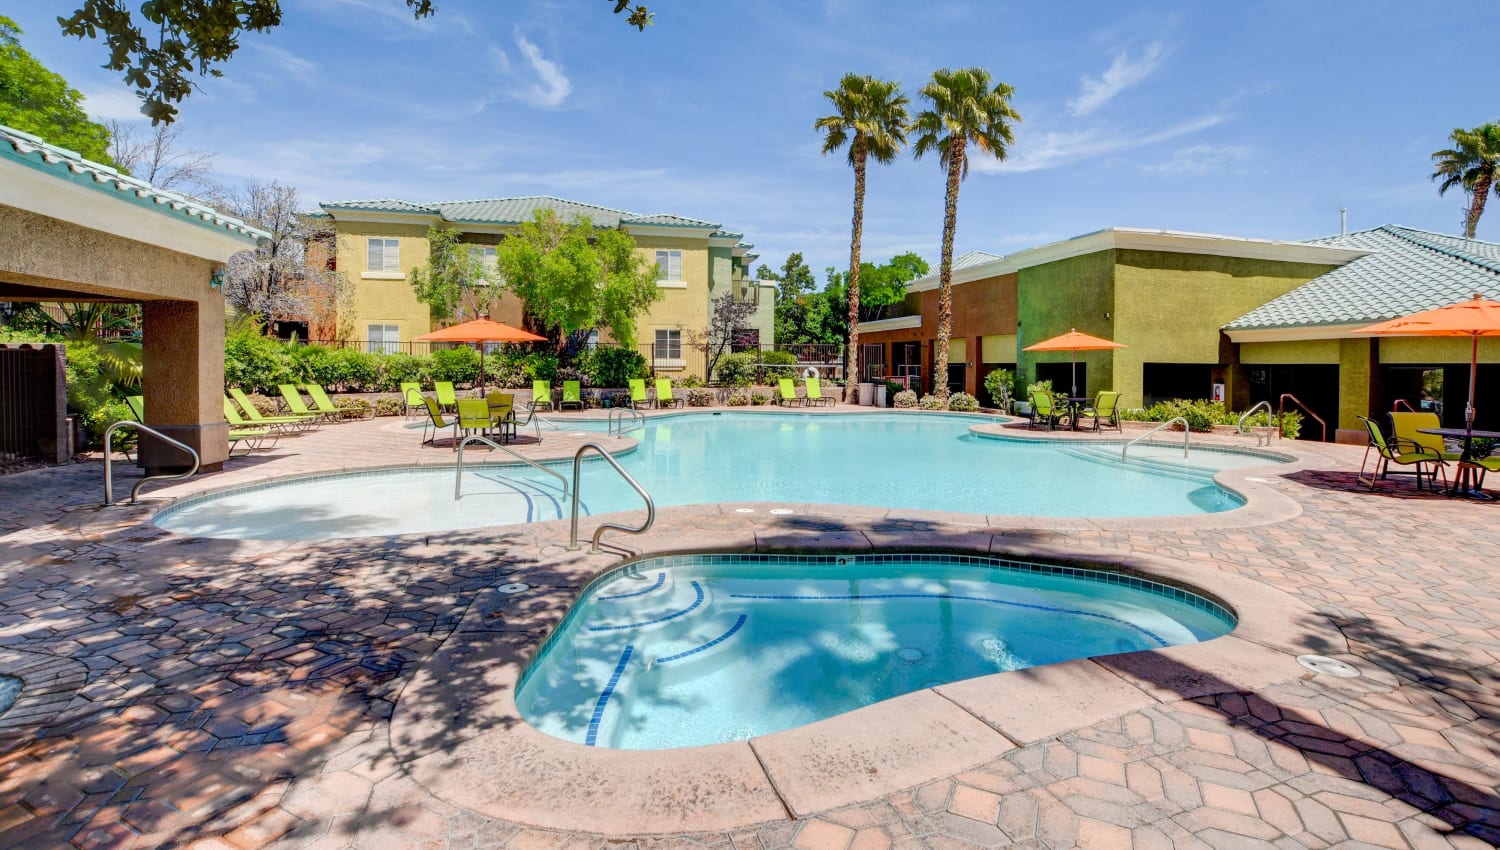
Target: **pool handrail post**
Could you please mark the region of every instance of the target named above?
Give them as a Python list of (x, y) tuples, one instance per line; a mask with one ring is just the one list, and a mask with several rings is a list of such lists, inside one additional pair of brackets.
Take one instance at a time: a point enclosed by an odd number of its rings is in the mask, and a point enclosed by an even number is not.
[(580, 446), (573, 459), (571, 519), (568, 551), (576, 551), (581, 548), (578, 542), (578, 527), (580, 507), (580, 480), (583, 456), (591, 451), (597, 453), (617, 471), (621, 476), (644, 500), (647, 511), (645, 522), (636, 528), (610, 522), (601, 523), (593, 534), (589, 554), (598, 554), (602, 552), (599, 544), (603, 533), (610, 529), (630, 534), (641, 534), (653, 527), (656, 514), (654, 501), (648, 492), (599, 444), (590, 442)]
[(569, 487), (567, 479), (560, 473), (522, 455), (510, 448), (499, 444), (482, 435), (471, 435), (460, 441), (455, 469), (455, 502), (461, 498), (461, 486), (464, 462), (463, 457), (465, 447), (472, 442), (482, 442), (494, 448), (507, 453), (525, 463), (555, 477), (562, 482), (563, 490), (563, 500), (567, 501), (569, 497)]
[(623, 438), (627, 430), (624, 419), (629, 414), (633, 419), (632, 427), (628, 430), (639, 430), (644, 428), (645, 419), (644, 414), (632, 407), (611, 408), (607, 424), (607, 435)]
[(1188, 457), (1189, 451), (1188, 443), (1191, 431), (1190, 424), (1184, 416), (1179, 416), (1159, 424), (1143, 434), (1131, 440), (1122, 447), (1121, 456), (1123, 462), (1126, 458), (1126, 453), (1131, 446), (1148, 438), (1157, 432), (1180, 422), (1184, 428), (1183, 454), (1184, 458)]
[(1247, 435), (1251, 433), (1245, 425), (1245, 421), (1260, 409), (1264, 408), (1268, 415), (1268, 426), (1257, 438), (1257, 446), (1269, 446), (1271, 433), (1274, 429), (1275, 435), (1280, 436), (1279, 417), (1274, 410), (1269, 400), (1262, 400), (1254, 405), (1243, 414), (1239, 419), (1236, 426), (1238, 433)]
[(176, 473), (143, 477), (132, 489), (129, 504), (137, 504), (138, 494), (142, 487), (149, 482), (179, 480), (190, 478), (199, 471), (201, 460), (197, 451), (185, 444), (141, 423), (129, 420), (122, 420), (111, 424), (106, 430), (104, 436), (104, 485), (105, 495), (104, 506), (113, 506), (112, 439), (114, 432), (123, 427), (133, 427), (139, 432), (148, 433), (163, 441), (184, 451), (193, 459), (191, 467), (186, 473)]

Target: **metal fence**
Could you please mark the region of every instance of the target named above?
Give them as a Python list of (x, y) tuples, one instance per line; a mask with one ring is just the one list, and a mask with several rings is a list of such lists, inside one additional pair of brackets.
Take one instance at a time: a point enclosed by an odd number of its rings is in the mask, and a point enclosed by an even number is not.
[(11, 463), (35, 458), (56, 464), (66, 463), (69, 455), (67, 432), (65, 381), (62, 346), (50, 344), (0, 344), (0, 463)]

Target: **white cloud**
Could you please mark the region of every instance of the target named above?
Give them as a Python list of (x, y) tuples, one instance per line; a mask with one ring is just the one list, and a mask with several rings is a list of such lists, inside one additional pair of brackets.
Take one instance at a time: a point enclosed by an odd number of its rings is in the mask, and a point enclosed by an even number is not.
[(1146, 146), (1204, 130), (1222, 123), (1228, 117), (1220, 113), (1210, 113), (1156, 131), (1134, 134), (1104, 127), (1072, 131), (1049, 131), (1022, 138), (1029, 144), (1019, 145), (1017, 154), (1005, 160), (997, 160), (983, 155), (971, 158), (971, 168), (982, 173), (1021, 173), (1058, 167), (1079, 161)]
[(140, 111), (141, 101), (133, 92), (122, 89), (103, 89), (84, 93), (84, 102), (83, 107), (93, 118), (105, 120), (146, 120)]
[(1240, 145), (1210, 144), (1205, 143), (1180, 148), (1163, 161), (1142, 166), (1142, 170), (1152, 173), (1174, 176), (1198, 176), (1222, 172), (1240, 167), (1249, 156), (1250, 148)]
[(1166, 46), (1157, 40), (1148, 45), (1140, 57), (1133, 59), (1123, 51), (1116, 54), (1110, 66), (1098, 77), (1085, 76), (1081, 79), (1082, 89), (1081, 94), (1067, 105), (1074, 116), (1087, 115), (1105, 104), (1126, 89), (1138, 84), (1144, 80), (1154, 71), (1166, 54)]
[(540, 49), (518, 32), (515, 37), (518, 49), (538, 78), (537, 82), (519, 93), (522, 99), (535, 105), (551, 109), (559, 107), (572, 91), (572, 84), (559, 66), (543, 56)]
[(277, 66), (282, 70), (306, 83), (311, 84), (317, 81), (323, 68), (315, 62), (306, 59), (280, 47), (255, 43), (252, 47), (257, 51), (263, 53)]

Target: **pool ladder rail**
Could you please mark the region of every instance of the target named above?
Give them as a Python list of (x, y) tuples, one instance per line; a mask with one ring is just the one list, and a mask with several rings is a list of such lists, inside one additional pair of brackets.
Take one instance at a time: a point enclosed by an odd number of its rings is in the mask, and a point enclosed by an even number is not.
[(512, 449), (481, 435), (470, 435), (460, 442), (457, 451), (457, 459), (455, 469), (454, 501), (461, 499), (462, 476), (464, 469), (464, 450), (469, 443), (480, 442), (506, 453), (524, 463), (556, 478), (563, 484), (563, 500), (567, 501), (569, 497), (569, 485), (567, 479), (560, 473), (518, 453)]
[(132, 487), (129, 504), (137, 504), (139, 491), (148, 483), (159, 481), (170, 481), (187, 479), (196, 474), (200, 467), (201, 460), (198, 452), (189, 446), (141, 423), (129, 420), (122, 420), (111, 424), (106, 430), (104, 436), (104, 506), (113, 506), (112, 439), (115, 432), (124, 427), (130, 427), (153, 436), (187, 453), (192, 459), (191, 467), (187, 472), (144, 477)]
[(1184, 433), (1183, 446), (1183, 454), (1184, 458), (1188, 457), (1189, 450), (1190, 424), (1186, 418), (1179, 416), (1155, 426), (1145, 433), (1133, 439), (1124, 445), (1121, 450), (1121, 461), (1125, 460), (1128, 449), (1132, 446), (1145, 440), (1158, 432), (1178, 423), (1182, 424)]
[[(1270, 445), (1273, 435), (1280, 436), (1279, 416), (1274, 411), (1269, 401), (1263, 400), (1254, 405), (1241, 416), (1237, 423), (1237, 431), (1241, 434), (1254, 435), (1257, 441), (1256, 445), (1262, 447)], [(1267, 412), (1269, 425), (1263, 426), (1253, 426), (1253, 430), (1245, 424), (1248, 419), (1262, 408)]]
[(607, 425), (607, 435), (622, 438), (628, 431), (642, 430), (645, 426), (645, 416), (639, 411), (632, 407), (611, 408)]

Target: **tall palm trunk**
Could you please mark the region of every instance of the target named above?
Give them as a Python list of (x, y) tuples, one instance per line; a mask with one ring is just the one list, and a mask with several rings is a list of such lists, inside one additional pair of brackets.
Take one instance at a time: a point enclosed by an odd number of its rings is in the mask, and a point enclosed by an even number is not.
[(1488, 195), (1493, 185), (1494, 174), (1490, 171), (1485, 171), (1480, 174), (1473, 187), (1469, 213), (1466, 225), (1466, 236), (1470, 239), (1475, 238), (1478, 222), (1484, 211)]
[(851, 251), (850, 268), (847, 281), (848, 311), (848, 350), (846, 354), (847, 365), (845, 374), (847, 399), (851, 404), (857, 401), (859, 374), (859, 338), (860, 264), (863, 209), (865, 188), (867, 151), (863, 138), (856, 137), (853, 144), (855, 184), (853, 213), (851, 229)]
[(933, 393), (946, 400), (948, 396), (949, 343), (952, 329), (952, 272), (953, 244), (956, 228), (956, 212), (964, 155), (965, 138), (956, 135), (950, 142), (948, 177), (946, 191), (944, 225), (941, 250), (938, 321), (934, 371), (934, 382)]

